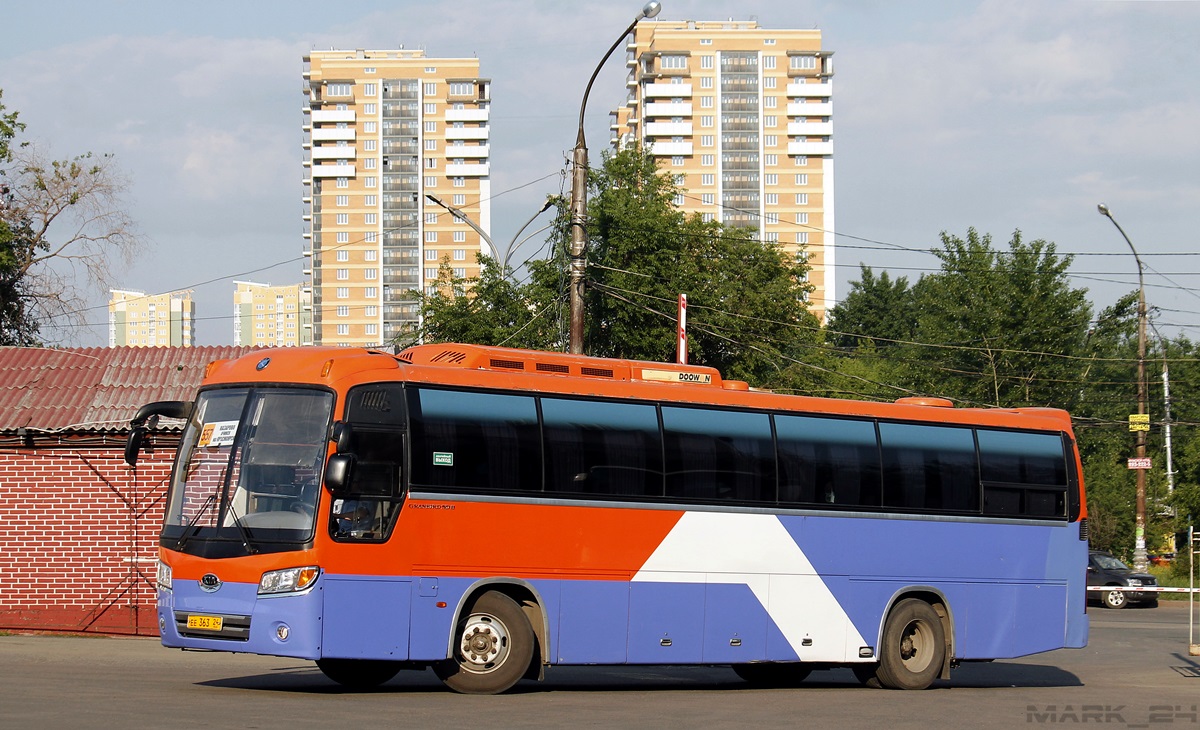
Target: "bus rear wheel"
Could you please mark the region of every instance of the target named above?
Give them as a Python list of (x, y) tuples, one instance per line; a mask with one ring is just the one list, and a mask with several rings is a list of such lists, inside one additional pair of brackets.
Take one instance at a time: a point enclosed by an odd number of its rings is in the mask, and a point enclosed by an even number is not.
[(880, 662), (874, 675), (882, 687), (893, 689), (926, 689), (941, 672), (945, 657), (946, 648), (944, 627), (938, 614), (930, 604), (914, 598), (899, 601), (890, 613), (884, 628), (880, 650)]
[(365, 689), (375, 687), (392, 679), (403, 667), (403, 663), (382, 660), (327, 659), (320, 659), (316, 661), (318, 667), (327, 678), (341, 685), (355, 689)]
[(776, 688), (783, 687), (796, 687), (811, 674), (812, 668), (799, 663), (750, 663), (748, 664), (736, 664), (732, 667), (734, 671), (741, 679), (755, 686)]
[(452, 657), (433, 666), (435, 673), (450, 688), (463, 694), (497, 694), (508, 690), (520, 680), (530, 665), (533, 653), (534, 635), (528, 619), (518, 604), (503, 593), (491, 591), (481, 595), (468, 610), (456, 629)]

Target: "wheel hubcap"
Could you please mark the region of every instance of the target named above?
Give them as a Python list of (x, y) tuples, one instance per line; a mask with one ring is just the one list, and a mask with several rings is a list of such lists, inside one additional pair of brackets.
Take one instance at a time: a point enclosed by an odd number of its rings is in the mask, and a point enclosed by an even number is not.
[(469, 616), (463, 630), (460, 643), (460, 662), (466, 670), (476, 672), (484, 672), (492, 670), (502, 661), (508, 650), (508, 637), (504, 626), (494, 616), (479, 614)]
[(931, 660), (932, 653), (930, 643), (933, 639), (932, 633), (929, 627), (922, 621), (913, 621), (906, 626), (902, 634), (899, 647), (900, 658), (910, 671), (919, 672), (926, 668)]

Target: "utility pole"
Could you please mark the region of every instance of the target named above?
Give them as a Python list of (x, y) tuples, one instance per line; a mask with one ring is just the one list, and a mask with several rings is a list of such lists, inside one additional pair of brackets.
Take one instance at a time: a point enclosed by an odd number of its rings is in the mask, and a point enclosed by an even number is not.
[[(1143, 269), (1141, 260), (1132, 242), (1104, 204), (1098, 204), (1098, 211), (1112, 222), (1130, 247), (1138, 267), (1138, 341), (1137, 382), (1138, 416), (1147, 415), (1147, 386), (1145, 374), (1146, 336), (1146, 308)], [(1134, 569), (1145, 572), (1148, 563), (1147, 558), (1145, 534), (1146, 490), (1145, 479), (1146, 469), (1138, 468), (1136, 472), (1136, 495)], [(1139, 422), (1136, 432), (1136, 455), (1140, 463), (1144, 462), (1146, 451), (1146, 431)]]
[(594, 82), (602, 67), (618, 46), (643, 18), (653, 18), (661, 11), (661, 3), (652, 0), (646, 4), (640, 13), (611, 46), (593, 72), (585, 89), (580, 108), (576, 142), (572, 157), (572, 178), (570, 216), (571, 234), (569, 284), (569, 353), (583, 354), (584, 310), (583, 287), (585, 268), (588, 153), (584, 133), (584, 118), (587, 100)]

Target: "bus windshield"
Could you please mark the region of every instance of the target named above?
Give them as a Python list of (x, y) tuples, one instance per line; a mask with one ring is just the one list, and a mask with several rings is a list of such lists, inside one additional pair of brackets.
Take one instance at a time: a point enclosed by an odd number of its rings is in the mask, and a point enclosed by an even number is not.
[(272, 551), (270, 545), (288, 544), (287, 550), (312, 539), (333, 401), (332, 393), (310, 389), (263, 388), (233, 388), (201, 392), (183, 437), (170, 488), (162, 535), (163, 544), (187, 552), (212, 552), (200, 547), (214, 542), (239, 545), (242, 552)]

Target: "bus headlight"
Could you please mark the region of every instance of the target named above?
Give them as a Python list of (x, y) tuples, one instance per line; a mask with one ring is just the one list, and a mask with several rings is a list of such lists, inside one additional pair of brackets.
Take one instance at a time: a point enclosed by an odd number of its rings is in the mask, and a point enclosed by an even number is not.
[(258, 595), (289, 593), (303, 591), (313, 584), (320, 572), (319, 566), (306, 566), (266, 572), (261, 577), (258, 591)]
[(160, 559), (157, 565), (156, 586), (159, 590), (168, 591), (172, 591), (172, 574), (171, 567), (162, 561)]

